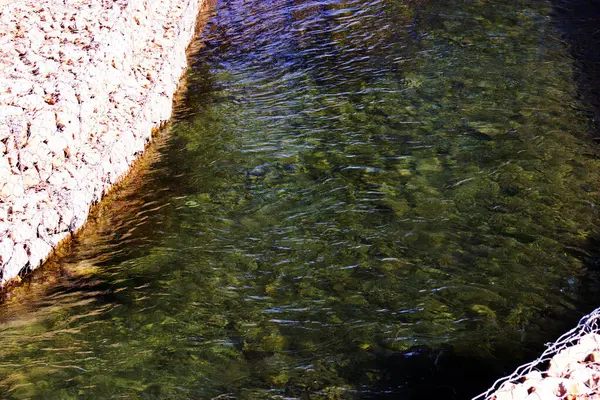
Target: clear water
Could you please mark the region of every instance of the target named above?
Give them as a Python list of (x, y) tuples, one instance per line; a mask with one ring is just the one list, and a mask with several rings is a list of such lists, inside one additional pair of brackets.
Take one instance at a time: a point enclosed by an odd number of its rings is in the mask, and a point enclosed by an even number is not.
[(0, 397), (10, 399), (238, 399), (433, 398), (466, 398), (489, 386), (495, 377), (534, 353), (581, 312), (582, 292), (598, 226), (597, 200), (600, 166), (591, 132), (592, 114), (579, 95), (571, 52), (553, 20), (551, 3), (534, 0), (455, 1), (230, 0), (217, 3), (203, 32), (174, 121), (123, 188), (111, 195), (67, 252), (49, 263), (5, 301), (0, 310)]

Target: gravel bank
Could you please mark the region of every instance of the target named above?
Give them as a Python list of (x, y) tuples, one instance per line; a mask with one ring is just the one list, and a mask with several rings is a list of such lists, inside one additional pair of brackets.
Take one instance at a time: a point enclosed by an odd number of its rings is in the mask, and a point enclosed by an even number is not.
[(187, 66), (186, 49), (194, 34), (199, 11), (211, 0), (46, 0), (0, 2), (0, 70), (0, 286), (26, 269), (33, 269), (40, 265), (60, 242), (85, 223), (90, 206), (98, 202), (110, 187), (127, 173), (133, 161), (141, 154), (153, 131), (171, 117), (173, 95)]
[(491, 400), (557, 400), (561, 399), (572, 400), (600, 400), (600, 334), (589, 334), (581, 338), (578, 344), (563, 350), (554, 356), (550, 361), (548, 370), (543, 372), (538, 370), (530, 372), (523, 377), (519, 383), (508, 382), (504, 384), (491, 396)]
[(600, 400), (600, 307), (581, 319), (576, 327), (564, 334), (553, 343), (546, 343), (547, 348), (538, 359), (523, 365), (510, 375), (500, 379), (488, 390), (472, 400)]

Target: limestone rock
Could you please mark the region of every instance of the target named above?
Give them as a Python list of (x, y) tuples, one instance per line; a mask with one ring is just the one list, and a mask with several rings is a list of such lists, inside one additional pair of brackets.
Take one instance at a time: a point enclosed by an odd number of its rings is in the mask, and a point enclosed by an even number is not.
[(11, 173), (11, 167), (6, 157), (0, 157), (0, 185), (1, 183), (5, 183), (8, 179), (8, 177)]
[(600, 335), (596, 334), (597, 333), (593, 333), (583, 336), (579, 341), (579, 345), (583, 346), (584, 348), (588, 349), (588, 351), (600, 350)]
[(47, 145), (50, 151), (54, 153), (57, 157), (65, 157), (65, 148), (68, 152), (68, 142), (60, 133), (56, 133), (47, 139)]
[[(0, 18), (0, 143), (0, 219), (10, 219), (10, 240), (14, 239), (9, 262), (3, 270), (2, 282), (14, 276), (29, 263), (33, 268), (73, 229), (80, 227), (87, 216), (89, 206), (128, 170), (130, 164), (144, 149), (152, 130), (171, 116), (172, 95), (186, 66), (185, 48), (193, 36), (200, 0), (161, 0), (158, 4), (143, 0), (124, 0), (119, 2), (66, 0), (59, 2), (41, 0), (37, 2), (20, 2), (19, 6), (3, 8)], [(1, 250), (3, 259), (9, 256), (7, 243)]]
[(23, 178), (23, 184), (25, 188), (30, 188), (38, 185), (41, 181), (40, 177), (37, 171), (33, 168), (30, 168), (25, 171), (24, 171), (22, 176)]
[(48, 236), (47, 241), (51, 246), (53, 248), (54, 248), (63, 240), (69, 235), (68, 232), (63, 232), (51, 235)]
[(565, 375), (565, 371), (570, 370), (570, 364), (584, 361), (591, 351), (585, 346), (579, 344), (569, 347), (553, 357), (550, 363), (550, 366), (548, 370), (548, 376), (560, 377)]
[(596, 375), (592, 369), (587, 367), (585, 364), (576, 364), (572, 366), (570, 371), (568, 374), (569, 379), (577, 382), (581, 382), (588, 385), (594, 385), (594, 376)]
[(31, 123), (30, 130), (32, 136), (38, 136), (42, 138), (42, 140), (48, 140), (56, 131), (55, 116), (53, 112), (48, 110), (37, 112)]
[[(0, 124), (0, 143), (8, 139), (12, 134), (7, 124)], [(5, 148), (0, 147), (0, 155), (2, 155), (7, 152), (7, 149)]]
[(11, 237), (15, 243), (23, 243), (27, 240), (29, 240), (37, 236), (36, 233), (36, 229), (27, 223), (20, 223), (15, 225), (11, 233)]
[(0, 120), (6, 120), (10, 117), (13, 118), (17, 117), (22, 118), (24, 117), (24, 111), (21, 107), (11, 106), (2, 106), (4, 107), (0, 107)]
[(556, 396), (553, 390), (544, 385), (540, 385), (535, 387), (535, 388), (526, 398), (526, 400), (556, 400), (561, 399)]
[[(8, 213), (9, 205), (6, 203), (0, 203), (0, 222), (5, 221), (5, 222), (8, 221)], [(4, 236), (3, 235), (4, 230), (0, 228), (0, 237)]]
[(22, 244), (18, 244), (14, 246), (12, 256), (6, 265), (4, 266), (2, 278), (2, 282), (5, 282), (10, 279), (17, 276), (22, 269), (27, 265), (29, 261), (27, 252)]
[(527, 390), (524, 386), (511, 383), (508, 383), (501, 386), (495, 395), (497, 400), (524, 400), (529, 394)]
[(13, 251), (14, 245), (14, 243), (10, 238), (6, 237), (0, 241), (0, 265), (6, 264), (11, 259)]
[(586, 395), (591, 393), (591, 391), (584, 383), (574, 379), (565, 379), (560, 383), (559, 390), (559, 395), (562, 397), (570, 395), (580, 396), (582, 395)]
[(542, 373), (539, 371), (533, 371), (524, 376), (524, 381), (530, 384), (534, 384), (542, 380), (543, 378)]
[(36, 238), (26, 242), (26, 246), (28, 250), (29, 256), (29, 261), (33, 268), (34, 268), (41, 264), (50, 253), (52, 251), (52, 247), (47, 243), (43, 240), (39, 238)]
[[(25, 192), (24, 185), (22, 179), (20, 175), (16, 175), (11, 173), (6, 178), (5, 184), (1, 189), (0, 196), (7, 198), (13, 198), (13, 203), (17, 200), (15, 199), (23, 196)], [(20, 207), (15, 207), (13, 208), (17, 209)]]
[(588, 356), (588, 361), (595, 363), (600, 363), (600, 351), (592, 351)]

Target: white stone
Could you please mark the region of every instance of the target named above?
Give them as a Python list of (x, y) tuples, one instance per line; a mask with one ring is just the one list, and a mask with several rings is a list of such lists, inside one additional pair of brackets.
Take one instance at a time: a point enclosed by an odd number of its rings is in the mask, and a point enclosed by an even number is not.
[(568, 375), (569, 379), (577, 382), (581, 382), (587, 384), (593, 383), (594, 378), (595, 374), (593, 369), (589, 368), (584, 364), (575, 364), (572, 368)]
[(57, 86), (57, 91), (60, 95), (61, 101), (65, 103), (67, 107), (72, 106), (77, 106), (77, 101), (76, 94), (75, 90), (71, 84), (64, 82), (59, 82)]
[(48, 181), (53, 187), (60, 190), (65, 189), (71, 189), (76, 183), (71, 179), (71, 175), (65, 170), (64, 169), (58, 170), (53, 171)]
[(83, 190), (77, 190), (72, 193), (72, 200), (71, 200), (74, 210), (74, 223), (73, 221), (74, 228), (71, 229), (76, 229), (82, 226), (83, 222), (87, 219), (88, 212), (92, 197), (92, 193), (88, 193)]
[(571, 364), (574, 364), (578, 362), (584, 361), (590, 352), (586, 347), (578, 344), (567, 348), (554, 356), (550, 362), (547, 374), (551, 377), (563, 377), (571, 367)]
[(49, 244), (54, 248), (59, 245), (61, 241), (65, 239), (69, 234), (69, 233), (65, 231), (66, 232), (61, 232), (56, 234), (48, 235), (47, 239)]
[(5, 156), (11, 167), (11, 170), (13, 173), (19, 171), (18, 166), (19, 161), (20, 157), (20, 153), (19, 149), (14, 148), (9, 151)]
[(48, 59), (41, 61), (38, 63), (39, 73), (41, 76), (46, 77), (51, 74), (57, 74), (59, 71), (60, 63), (56, 61)]
[(52, 173), (52, 162), (49, 154), (48, 153), (44, 156), (42, 156), (37, 164), (39, 171), (39, 176), (41, 181), (43, 182), (47, 182), (50, 177)]
[(21, 217), (22, 215), (25, 211), (26, 200), (24, 195), (20, 196), (13, 196), (11, 201), (12, 211), (12, 216), (14, 220), (19, 219), (16, 217)]
[(508, 384), (504, 384), (495, 394), (497, 400), (525, 400), (528, 395), (527, 389), (521, 385), (517, 385), (510, 383)]
[(10, 238), (6, 237), (0, 241), (0, 265), (2, 265), (8, 263), (8, 262), (12, 256), (14, 245), (14, 243)]
[(8, 177), (11, 173), (11, 167), (6, 157), (0, 157), (0, 182), (6, 182), (8, 179)]
[(55, 209), (49, 208), (45, 208), (42, 212), (42, 222), (43, 226), (47, 228), (47, 230), (53, 233), (59, 231), (59, 225), (60, 217), (58, 213)]
[(529, 388), (533, 387), (543, 380), (543, 377), (540, 371), (532, 371), (525, 376), (523, 384), (526, 388), (530, 389)]
[(74, 221), (74, 212), (72, 209), (70, 204), (68, 205), (64, 204), (59, 210), (58, 209), (61, 220), (59, 227), (59, 231), (70, 231)]
[(9, 117), (21, 117), (21, 119), (24, 115), (24, 110), (20, 107), (13, 106), (9, 106), (5, 105), (6, 106), (0, 106), (0, 121), (5, 120)]
[(27, 265), (28, 261), (28, 256), (26, 250), (22, 244), (16, 244), (13, 249), (13, 253), (11, 258), (5, 266), (3, 270), (2, 281), (4, 283), (13, 278), (17, 276), (22, 269)]
[(24, 79), (12, 79), (8, 81), (8, 87), (12, 94), (22, 96), (28, 94), (32, 90), (34, 85), (31, 80)]
[(535, 390), (526, 397), (526, 400), (556, 400), (560, 399), (560, 398), (556, 396), (553, 390), (543, 385), (542, 385), (535, 387)]
[(588, 349), (588, 351), (600, 350), (600, 335), (596, 334), (597, 333), (593, 333), (583, 336), (579, 341), (579, 345), (583, 346), (583, 347)]
[[(8, 221), (9, 213), (8, 215), (9, 204), (7, 203), (3, 203), (5, 204), (0, 204), (0, 223)], [(0, 227), (0, 237), (2, 237), (3, 228), (2, 230)]]
[(68, 147), (68, 143), (66, 139), (62, 135), (62, 133), (57, 133), (47, 139), (47, 145), (50, 151), (54, 153), (55, 155), (64, 157), (65, 151)]
[(15, 243), (22, 243), (33, 238), (37, 236), (37, 230), (25, 221), (21, 223), (13, 225), (13, 229), (11, 233), (11, 237)]
[(14, 117), (10, 117), (6, 120), (1, 122), (0, 123), (7, 125), (13, 136), (15, 141), (20, 149), (27, 141), (27, 136), (28, 132), (27, 127), (27, 122), (24, 116), (16, 116)]
[(27, 148), (27, 145), (19, 151), (19, 161), (20, 165), (19, 167), (22, 172), (27, 168), (34, 168), (38, 158), (38, 154), (31, 152), (32, 148)]
[[(13, 197), (13, 206), (16, 201), (16, 198), (21, 198), (25, 192), (23, 183), (20, 175), (11, 174), (7, 177), (5, 185), (1, 188), (2, 192), (0, 194), (4, 197)], [(15, 205), (14, 209), (19, 209)]]
[(38, 28), (36, 27), (32, 27), (29, 31), (27, 35), (27, 36), (31, 41), (31, 48), (34, 49), (38, 49), (43, 46), (44, 40), (44, 32)]
[[(37, 206), (38, 201), (34, 198), (32, 200), (29, 195), (26, 198), (25, 210), (21, 219), (22, 221), (28, 223), (34, 230), (37, 235), (37, 226), (41, 223), (42, 215)], [(29, 193), (31, 193), (33, 198), (34, 196), (35, 190), (30, 190)]]
[(560, 385), (560, 390), (559, 395), (562, 396), (573, 395), (578, 397), (584, 395), (591, 394), (592, 390), (589, 388), (582, 382), (572, 379), (564, 379)]
[(23, 172), (22, 176), (23, 180), (23, 184), (25, 189), (29, 188), (34, 187), (40, 184), (41, 180), (39, 175), (37, 171), (33, 168), (30, 168)]
[(45, 140), (49, 140), (56, 132), (56, 122), (55, 113), (51, 111), (47, 110), (43, 110), (36, 113), (31, 123), (30, 130), (32, 136), (39, 136)]
[[(0, 141), (3, 141), (11, 136), (12, 133), (11, 132), (7, 124), (0, 124)], [(2, 153), (6, 151), (7, 150), (3, 149), (0, 148), (1, 151), (2, 149)]]
[[(35, 93), (29, 94), (22, 97), (18, 97), (13, 103), (21, 107), (26, 108), (29, 110), (41, 110), (48, 106), (47, 105), (44, 99), (43, 92), (41, 94)], [(33, 90), (35, 91), (35, 87)]]
[(36, 238), (27, 242), (26, 245), (29, 251), (29, 261), (32, 267), (35, 268), (41, 264), (46, 258), (52, 250), (52, 246), (51, 246), (43, 240), (39, 238)]

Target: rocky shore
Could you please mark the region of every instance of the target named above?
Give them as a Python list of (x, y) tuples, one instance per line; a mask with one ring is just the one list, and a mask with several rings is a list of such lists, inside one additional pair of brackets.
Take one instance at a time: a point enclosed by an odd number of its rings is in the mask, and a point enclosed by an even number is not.
[(582, 318), (577, 326), (563, 335), (555, 342), (547, 345), (548, 347), (538, 359), (520, 367), (511, 375), (500, 379), (486, 392), (474, 398), (473, 400), (600, 400), (600, 307)]
[(581, 338), (578, 344), (563, 350), (554, 356), (550, 362), (548, 370), (543, 373), (537, 370), (529, 373), (523, 377), (521, 382), (514, 383), (510, 382), (504, 383), (490, 399), (495, 400), (552, 400), (559, 399), (574, 400), (579, 399), (584, 400), (600, 400), (600, 334), (590, 334)]
[(194, 34), (200, 10), (210, 1), (204, 0), (22, 0), (0, 5), (0, 286), (24, 272), (36, 268), (49, 256), (57, 245), (85, 223), (90, 208), (127, 172), (135, 159), (142, 153), (154, 130), (171, 117), (173, 96), (187, 65), (186, 49)]

